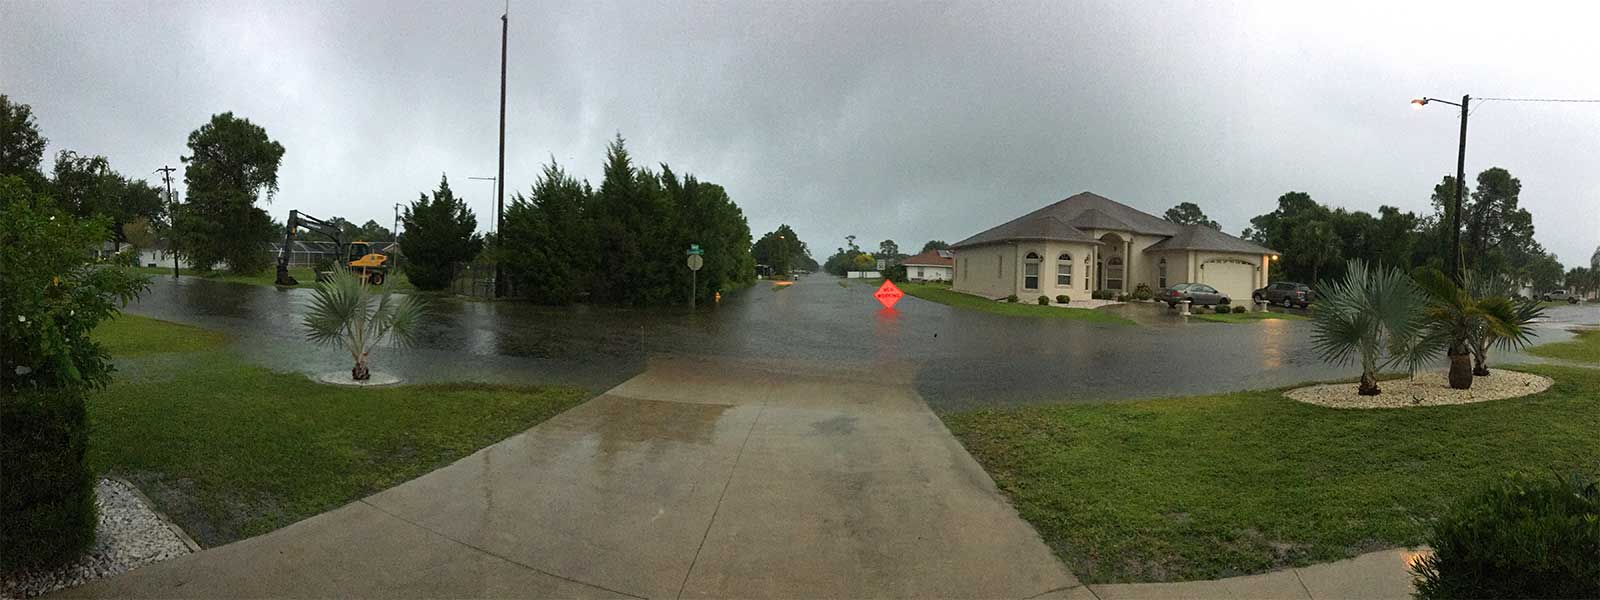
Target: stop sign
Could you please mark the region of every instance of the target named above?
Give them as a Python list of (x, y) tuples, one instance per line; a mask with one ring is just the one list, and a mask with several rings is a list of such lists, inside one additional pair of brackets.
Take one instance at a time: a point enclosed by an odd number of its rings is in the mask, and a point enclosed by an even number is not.
[(903, 292), (896, 287), (891, 281), (885, 280), (873, 295), (878, 299), (885, 308), (890, 308), (903, 296)]

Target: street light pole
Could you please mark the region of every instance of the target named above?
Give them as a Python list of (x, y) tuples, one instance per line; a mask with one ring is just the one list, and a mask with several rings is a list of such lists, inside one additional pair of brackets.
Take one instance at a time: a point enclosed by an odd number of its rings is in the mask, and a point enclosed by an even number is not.
[(1431, 102), (1439, 102), (1456, 106), (1460, 109), (1460, 126), (1455, 200), (1451, 216), (1451, 239), (1448, 268), (1451, 278), (1458, 284), (1463, 283), (1460, 234), (1461, 228), (1461, 212), (1464, 201), (1464, 163), (1470, 100), (1470, 95), (1464, 95), (1459, 104), (1445, 100), (1425, 97), (1411, 101), (1413, 105), (1419, 108)]
[[(503, 216), (504, 194), (503, 186), (505, 166), (506, 90), (507, 57), (509, 2), (506, 11), (502, 16), (502, 54), (499, 139), (499, 167), (496, 182), (497, 199), (496, 210), (496, 231), (503, 231)], [(499, 258), (495, 262), (494, 297), (499, 298), (504, 297), (506, 288)], [(495, 241), (497, 249), (501, 246), (500, 239), (497, 234)]]

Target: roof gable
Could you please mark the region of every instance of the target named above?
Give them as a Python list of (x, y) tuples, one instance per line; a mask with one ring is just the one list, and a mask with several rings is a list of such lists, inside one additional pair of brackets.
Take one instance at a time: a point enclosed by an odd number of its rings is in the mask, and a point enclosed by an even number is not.
[(1174, 250), (1197, 250), (1246, 253), (1256, 255), (1278, 255), (1278, 252), (1254, 243), (1202, 225), (1182, 225), (1177, 235), (1161, 241), (1145, 249), (1145, 253)]
[(1045, 239), (1099, 243), (1083, 229), (1116, 230), (1155, 236), (1173, 236), (1180, 232), (1181, 226), (1091, 192), (1086, 191), (1066, 198), (956, 243), (953, 247), (970, 246), (1016, 239)]

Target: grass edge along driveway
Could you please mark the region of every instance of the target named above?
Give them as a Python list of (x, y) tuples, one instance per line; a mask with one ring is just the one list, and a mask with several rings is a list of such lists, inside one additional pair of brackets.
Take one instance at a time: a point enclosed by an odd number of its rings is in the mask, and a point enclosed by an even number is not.
[(1341, 410), (1304, 404), (1284, 398), (1281, 389), (1094, 405), (1049, 405), (940, 415), (946, 424), (1074, 574), (1087, 583), (1169, 581), (1221, 578), (1347, 558), (1372, 550), (1420, 544), (1431, 520), (1450, 502), (1481, 483), (1516, 471), (1541, 476), (1574, 470), (1594, 471), (1600, 458), (1600, 369), (1539, 365), (1520, 368), (1556, 379), (1551, 390), (1527, 397), (1474, 404), (1413, 409)]
[[(226, 336), (189, 326), (124, 314), (97, 330), (95, 337), (112, 350), (119, 369), (112, 384), (89, 398), (89, 460), (96, 473), (119, 475), (131, 481), (203, 546), (211, 547), (274, 530), (420, 476), (539, 423), (589, 398), (589, 392), (572, 387), (459, 384), (404, 385), (370, 389), (351, 389), (314, 383), (303, 375), (279, 373), (248, 363), (224, 347)], [(204, 339), (174, 344), (173, 339), (199, 336)]]
[(991, 300), (986, 298), (952, 290), (948, 286), (907, 282), (895, 284), (907, 295), (957, 308), (975, 310), (1004, 316), (1067, 319), (1101, 323), (1134, 324), (1134, 322), (1123, 317), (1100, 310), (1037, 305), (1024, 299), (1015, 303)]
[(1575, 331), (1575, 337), (1568, 341), (1544, 344), (1527, 349), (1528, 353), (1537, 356), (1583, 363), (1600, 364), (1600, 330)]
[(1239, 323), (1266, 320), (1309, 320), (1309, 317), (1296, 314), (1265, 311), (1254, 311), (1242, 313), (1229, 313), (1223, 314), (1215, 313), (1193, 314), (1191, 318), (1210, 322), (1229, 323)]

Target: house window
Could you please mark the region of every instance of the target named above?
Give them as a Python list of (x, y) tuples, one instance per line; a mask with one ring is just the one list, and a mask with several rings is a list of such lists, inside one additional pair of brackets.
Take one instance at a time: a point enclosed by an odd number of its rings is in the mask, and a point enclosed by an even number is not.
[(1159, 281), (1159, 288), (1165, 288), (1168, 286), (1167, 281), (1167, 261), (1165, 258), (1161, 258), (1158, 263)]
[(1123, 259), (1117, 255), (1107, 260), (1106, 275), (1106, 287), (1110, 289), (1123, 290)]
[(1034, 252), (1030, 252), (1025, 256), (1024, 273), (1024, 289), (1035, 290), (1039, 288), (1039, 266), (1042, 258)]
[(923, 267), (919, 267), (917, 271), (917, 277), (920, 279), (925, 279), (925, 271)]
[(1069, 253), (1063, 253), (1058, 256), (1057, 271), (1057, 286), (1071, 286), (1072, 282), (1072, 273), (1073, 269), (1072, 258)]

